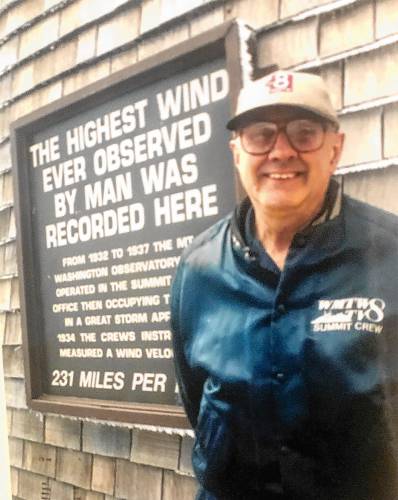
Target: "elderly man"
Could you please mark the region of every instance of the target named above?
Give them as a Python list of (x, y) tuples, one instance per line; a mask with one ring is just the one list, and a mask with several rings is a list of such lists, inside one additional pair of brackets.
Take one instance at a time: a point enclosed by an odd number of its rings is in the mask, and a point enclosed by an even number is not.
[(397, 500), (398, 364), (398, 242), (397, 217), (342, 195), (340, 185), (331, 178), (341, 154), (344, 137), (324, 83), (320, 77), (303, 73), (279, 71), (245, 86), (239, 96), (236, 114), (228, 124), (234, 135), (230, 143), (234, 160), (248, 197), (227, 217), (196, 238), (183, 255), (173, 284), (172, 315), (176, 368), (183, 402), (196, 436), (193, 452), (193, 465), (200, 484), (198, 498), (209, 500), (249, 499), (332, 500)]

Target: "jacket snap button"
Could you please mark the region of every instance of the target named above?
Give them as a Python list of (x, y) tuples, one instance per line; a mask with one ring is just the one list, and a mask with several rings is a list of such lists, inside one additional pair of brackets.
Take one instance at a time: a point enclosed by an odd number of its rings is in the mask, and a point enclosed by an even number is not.
[(236, 248), (240, 248), (241, 246), (240, 242), (239, 241), (236, 237), (237, 236), (232, 236), (233, 244), (234, 244)]
[(283, 445), (280, 448), (281, 453), (285, 455), (289, 452), (289, 448), (287, 446)]
[(284, 314), (286, 312), (286, 308), (284, 304), (279, 304), (277, 308), (278, 313), (280, 314)]
[(250, 262), (251, 262), (255, 261), (257, 257), (255, 253), (250, 249), (246, 249), (244, 255), (245, 259)]
[(305, 246), (307, 242), (307, 238), (304, 236), (298, 236), (296, 242), (296, 243), (299, 248), (303, 248)]
[(282, 380), (285, 378), (285, 374), (282, 372), (277, 372), (276, 375), (275, 375), (277, 379), (281, 381)]

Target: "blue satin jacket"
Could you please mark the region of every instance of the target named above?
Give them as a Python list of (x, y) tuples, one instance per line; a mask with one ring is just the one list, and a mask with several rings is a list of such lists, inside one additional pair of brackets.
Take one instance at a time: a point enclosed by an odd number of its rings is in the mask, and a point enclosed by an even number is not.
[(294, 238), (282, 273), (247, 242), (245, 229), (250, 203), (245, 200), (235, 212), (199, 236), (182, 257), (172, 288), (172, 325), (177, 376), (183, 403), (196, 435), (192, 458), (194, 469), (200, 484), (199, 499), (384, 500), (398, 500), (398, 229), (397, 217), (344, 196), (341, 211), (336, 217), (308, 229)]

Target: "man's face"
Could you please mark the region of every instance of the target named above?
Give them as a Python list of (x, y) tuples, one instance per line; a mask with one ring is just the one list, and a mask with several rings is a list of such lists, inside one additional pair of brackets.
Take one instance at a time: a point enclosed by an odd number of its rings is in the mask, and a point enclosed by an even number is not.
[[(236, 137), (230, 141), (235, 163), (240, 175), (241, 181), (255, 209), (282, 212), (296, 210), (298, 214), (317, 211), (321, 208), (330, 178), (336, 168), (341, 152), (344, 138), (342, 134), (335, 132), (332, 126), (326, 125), (323, 144), (317, 150), (310, 152), (297, 152), (289, 142), (284, 131), (280, 131), (272, 148), (267, 154), (253, 155), (245, 151), (242, 146), (242, 136), (245, 132), (245, 128), (238, 132)], [(258, 120), (276, 123), (280, 127), (293, 120), (308, 118), (308, 114), (297, 108), (276, 107), (268, 111)]]

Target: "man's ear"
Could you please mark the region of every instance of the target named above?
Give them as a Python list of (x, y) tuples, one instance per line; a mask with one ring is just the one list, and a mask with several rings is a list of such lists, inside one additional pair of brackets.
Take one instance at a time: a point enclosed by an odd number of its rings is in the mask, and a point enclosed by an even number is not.
[(332, 149), (332, 153), (330, 161), (331, 165), (331, 168), (333, 172), (335, 171), (337, 167), (342, 154), (345, 138), (345, 134), (341, 132), (337, 132), (336, 135), (336, 139)]
[(237, 167), (239, 165), (240, 153), (240, 149), (238, 144), (237, 143), (238, 139), (237, 137), (233, 137), (229, 142), (229, 146), (231, 150), (233, 157), (235, 166)]

